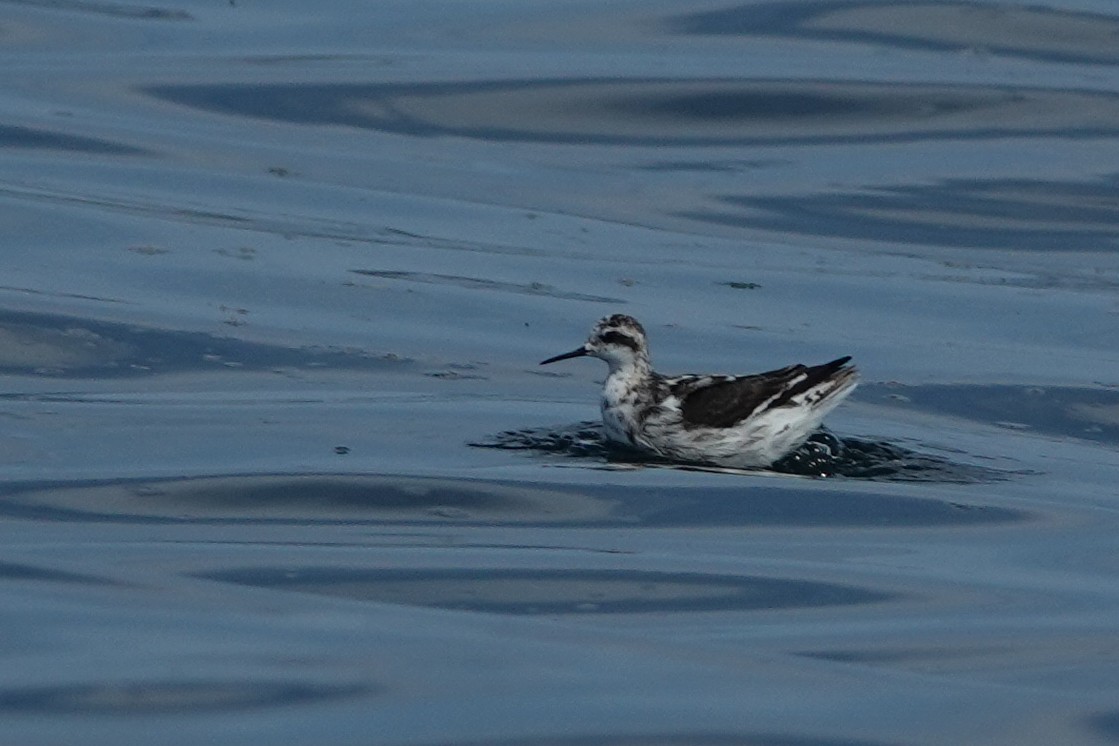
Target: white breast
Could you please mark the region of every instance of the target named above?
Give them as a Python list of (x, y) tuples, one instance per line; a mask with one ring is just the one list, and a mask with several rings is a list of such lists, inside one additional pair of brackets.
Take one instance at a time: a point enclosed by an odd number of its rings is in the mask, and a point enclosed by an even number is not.
[(605, 382), (600, 403), (603, 423), (607, 436), (614, 441), (632, 445), (638, 430), (638, 419), (636, 415), (636, 397), (634, 389), (622, 375), (609, 375)]

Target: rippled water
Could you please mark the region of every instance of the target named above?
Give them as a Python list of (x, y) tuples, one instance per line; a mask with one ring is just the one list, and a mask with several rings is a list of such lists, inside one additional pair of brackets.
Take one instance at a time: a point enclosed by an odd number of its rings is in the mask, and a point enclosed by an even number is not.
[[(545, 0), (113, 3), (10, 0), (0, 21), (0, 224), (4, 225), (0, 303), (0, 742), (25, 744), (234, 743), (645, 745), (1103, 744), (1119, 742), (1119, 500), (1119, 50), (1119, 13), (1104, 0), (1029, 2), (597, 2)], [(659, 370), (742, 373), (854, 355), (865, 381), (806, 448), (767, 472), (654, 462), (604, 445), (597, 423), (598, 361), (539, 369), (536, 361), (576, 346), (599, 316), (627, 312), (646, 324)]]
[[(902, 482), (909, 481), (926, 481), (940, 483), (992, 481), (1011, 477), (1013, 473), (955, 462), (943, 456), (919, 453), (887, 442), (838, 437), (824, 428), (810, 436), (804, 444), (769, 467), (766, 471), (807, 477), (826, 478), (831, 477)], [(593, 460), (605, 464), (646, 467), (653, 466), (684, 469), (704, 469), (719, 473), (750, 476), (752, 471), (714, 466), (700, 462), (693, 464), (673, 462), (619, 446), (607, 439), (599, 422), (589, 421), (566, 427), (505, 431), (490, 439), (469, 443), (477, 447), (527, 451)]]

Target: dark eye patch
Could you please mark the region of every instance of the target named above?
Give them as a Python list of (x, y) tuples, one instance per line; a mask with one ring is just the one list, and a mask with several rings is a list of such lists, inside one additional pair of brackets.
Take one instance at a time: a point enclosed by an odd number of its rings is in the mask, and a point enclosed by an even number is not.
[(619, 344), (630, 348), (636, 351), (638, 348), (638, 343), (633, 338), (626, 334), (616, 331), (607, 331), (602, 336), (603, 341), (608, 343)]

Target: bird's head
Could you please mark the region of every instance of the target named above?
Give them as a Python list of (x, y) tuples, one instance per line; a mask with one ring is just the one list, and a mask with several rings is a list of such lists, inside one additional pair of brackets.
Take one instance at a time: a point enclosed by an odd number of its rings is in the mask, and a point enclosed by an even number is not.
[(599, 320), (594, 327), (584, 345), (572, 351), (542, 361), (541, 365), (581, 356), (590, 356), (599, 358), (607, 362), (612, 372), (634, 365), (648, 364), (648, 354), (647, 341), (644, 329), (636, 319), (627, 315), (617, 314)]

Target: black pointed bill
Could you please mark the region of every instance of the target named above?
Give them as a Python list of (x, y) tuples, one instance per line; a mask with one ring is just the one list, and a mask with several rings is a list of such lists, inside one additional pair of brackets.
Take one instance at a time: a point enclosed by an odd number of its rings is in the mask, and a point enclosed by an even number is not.
[(584, 356), (588, 354), (586, 347), (581, 347), (569, 352), (546, 359), (539, 364), (544, 365), (567, 359)]

